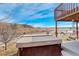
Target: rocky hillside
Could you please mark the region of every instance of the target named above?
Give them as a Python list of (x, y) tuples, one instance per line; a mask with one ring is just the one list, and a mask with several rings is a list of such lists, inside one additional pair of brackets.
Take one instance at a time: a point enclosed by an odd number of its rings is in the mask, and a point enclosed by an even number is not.
[(3, 28), (3, 29), (12, 28), (14, 31), (16, 28), (16, 32), (19, 34), (28, 34), (32, 33), (43, 32), (43, 30), (38, 28), (36, 28), (30, 25), (20, 24), (16, 24), (4, 23), (0, 23), (0, 29)]

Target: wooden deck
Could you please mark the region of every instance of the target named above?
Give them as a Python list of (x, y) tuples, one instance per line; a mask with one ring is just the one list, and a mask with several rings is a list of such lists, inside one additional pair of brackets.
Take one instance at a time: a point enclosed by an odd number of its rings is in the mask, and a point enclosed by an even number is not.
[(74, 41), (65, 42), (67, 43), (62, 43), (62, 49), (63, 47), (62, 54), (64, 56), (79, 56), (79, 40), (72, 40)]

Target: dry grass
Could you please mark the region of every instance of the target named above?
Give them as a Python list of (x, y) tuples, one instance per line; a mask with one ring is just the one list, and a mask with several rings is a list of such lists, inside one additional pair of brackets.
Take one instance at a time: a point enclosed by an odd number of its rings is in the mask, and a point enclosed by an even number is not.
[(12, 42), (8, 43), (7, 50), (4, 49), (4, 46), (1, 46), (0, 49), (0, 56), (11, 56), (17, 54), (16, 42), (12, 41), (14, 42), (10, 41)]

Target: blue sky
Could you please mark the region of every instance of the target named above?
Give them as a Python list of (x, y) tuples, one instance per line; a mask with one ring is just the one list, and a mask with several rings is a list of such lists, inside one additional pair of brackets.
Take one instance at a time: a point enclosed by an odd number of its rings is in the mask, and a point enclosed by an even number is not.
[[(54, 3), (28, 3), (24, 4), (18, 3), (20, 4), (0, 4), (0, 22), (16, 23), (19, 24), (26, 24), (31, 25), (35, 27), (54, 27), (55, 26), (54, 11), (54, 9), (60, 4)], [(58, 21), (58, 26), (62, 27), (63, 25), (67, 27), (67, 26), (71, 26), (71, 23), (67, 22), (66, 23), (62, 22), (63, 23), (59, 22)]]

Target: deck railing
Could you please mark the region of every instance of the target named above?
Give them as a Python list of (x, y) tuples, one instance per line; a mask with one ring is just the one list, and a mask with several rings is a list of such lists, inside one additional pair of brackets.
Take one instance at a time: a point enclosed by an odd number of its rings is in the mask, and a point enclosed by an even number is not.
[(55, 9), (55, 16), (56, 20), (60, 20), (60, 18), (68, 15), (69, 14), (75, 13), (75, 12), (79, 11), (79, 4), (77, 3), (64, 3), (66, 4), (62, 3)]

